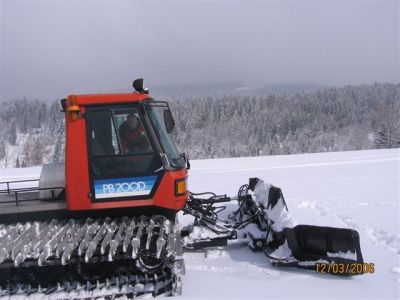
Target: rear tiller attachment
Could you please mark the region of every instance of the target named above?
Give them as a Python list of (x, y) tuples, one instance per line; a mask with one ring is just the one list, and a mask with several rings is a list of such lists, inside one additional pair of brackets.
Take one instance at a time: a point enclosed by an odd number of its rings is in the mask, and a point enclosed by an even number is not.
[[(286, 203), (280, 188), (268, 184), (257, 178), (251, 178), (248, 184), (242, 186), (239, 190), (237, 197), (218, 196), (212, 193), (195, 194), (191, 193), (183, 213), (194, 215), (195, 219), (194, 223), (184, 228), (182, 234), (185, 248), (194, 250), (208, 247), (225, 246), (230, 241), (246, 242), (253, 251), (263, 251), (272, 264), (282, 266), (292, 266), (310, 269), (316, 269), (316, 264), (345, 264), (362, 263), (363, 259), (360, 248), (359, 235), (356, 230), (350, 229), (305, 225), (296, 225), (289, 213)], [(237, 200), (238, 208), (231, 214), (225, 213), (226, 206), (217, 206), (218, 203), (230, 202)], [(210, 198), (198, 198), (210, 194)]]

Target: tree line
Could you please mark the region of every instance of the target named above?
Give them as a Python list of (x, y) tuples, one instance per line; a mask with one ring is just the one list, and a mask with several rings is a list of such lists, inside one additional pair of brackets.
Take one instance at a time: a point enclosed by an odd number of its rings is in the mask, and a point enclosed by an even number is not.
[[(303, 153), (341, 151), (380, 148), (391, 148), (400, 147), (400, 84), (377, 84), (326, 88), (318, 90), (299, 93), (269, 94), (262, 96), (228, 95), (216, 97), (169, 97), (169, 101), (176, 123), (176, 128), (173, 135), (179, 149), (194, 159)], [(65, 139), (64, 126), (64, 117), (58, 100), (48, 103), (37, 100), (18, 99), (11, 101), (3, 102), (0, 108), (0, 167), (12, 167), (40, 165), (47, 162), (63, 160)]]

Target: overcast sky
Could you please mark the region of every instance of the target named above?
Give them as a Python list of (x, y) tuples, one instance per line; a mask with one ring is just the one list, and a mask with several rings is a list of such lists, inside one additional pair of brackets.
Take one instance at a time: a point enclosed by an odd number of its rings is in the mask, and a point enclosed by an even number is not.
[(296, 83), (335, 85), (382, 82), (399, 82), (399, 1), (202, 1), (35, 1), (1, 0), (1, 50), (0, 54), (1, 100), (8, 100), (25, 96), (29, 98), (52, 99), (64, 97), (68, 94), (128, 90), (133, 79), (144, 76), (146, 86), (226, 82), (239, 82), (249, 85)]

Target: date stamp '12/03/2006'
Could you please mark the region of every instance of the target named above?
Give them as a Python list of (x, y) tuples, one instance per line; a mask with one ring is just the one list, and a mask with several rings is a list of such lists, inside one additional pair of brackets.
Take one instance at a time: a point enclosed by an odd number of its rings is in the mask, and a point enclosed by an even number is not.
[(341, 263), (329, 263), (331, 264), (323, 263), (317, 263), (316, 266), (316, 271), (319, 273), (344, 274), (343, 275), (347, 274), (351, 275), (360, 274), (374, 273), (375, 271), (375, 267), (374, 263), (353, 263), (349, 264)]

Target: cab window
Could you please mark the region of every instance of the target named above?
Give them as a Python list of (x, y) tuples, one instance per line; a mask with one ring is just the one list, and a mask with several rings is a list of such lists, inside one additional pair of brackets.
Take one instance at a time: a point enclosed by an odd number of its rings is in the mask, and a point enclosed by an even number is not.
[(87, 108), (87, 120), (89, 143), (88, 147), (90, 164), (92, 173), (95, 179), (110, 178), (117, 178), (141, 175), (148, 175), (152, 174), (161, 167), (161, 162), (158, 156), (154, 152), (141, 116), (136, 108), (104, 107)]

